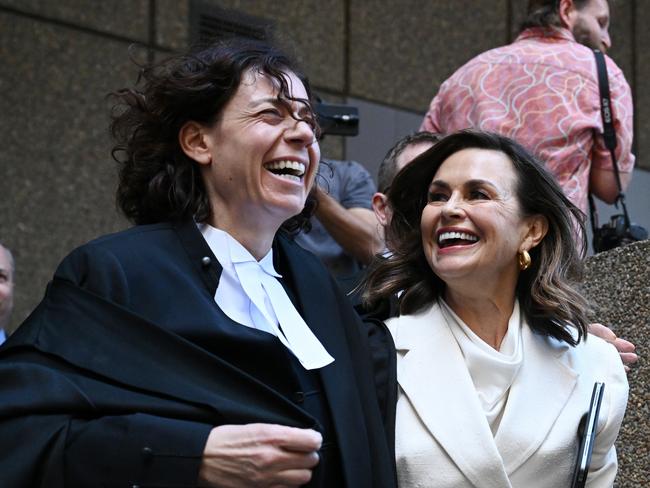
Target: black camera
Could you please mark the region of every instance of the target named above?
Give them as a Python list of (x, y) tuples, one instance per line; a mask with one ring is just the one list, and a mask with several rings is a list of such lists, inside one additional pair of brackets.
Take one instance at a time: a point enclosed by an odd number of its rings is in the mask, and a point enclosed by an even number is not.
[(323, 135), (328, 135), (354, 136), (358, 135), (359, 117), (358, 108), (345, 105), (331, 104), (320, 101), (313, 106)]
[(612, 215), (609, 222), (595, 229), (593, 233), (593, 248), (596, 253), (605, 251), (639, 241), (648, 240), (648, 231), (642, 226), (632, 223), (628, 224), (624, 214)]

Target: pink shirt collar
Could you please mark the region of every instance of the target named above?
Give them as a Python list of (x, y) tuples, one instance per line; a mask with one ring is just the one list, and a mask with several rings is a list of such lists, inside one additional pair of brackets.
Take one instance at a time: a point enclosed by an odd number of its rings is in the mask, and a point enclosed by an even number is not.
[(517, 37), (515, 42), (526, 39), (535, 38), (542, 38), (550, 40), (564, 40), (573, 42), (577, 42), (569, 29), (558, 27), (533, 27), (523, 30)]

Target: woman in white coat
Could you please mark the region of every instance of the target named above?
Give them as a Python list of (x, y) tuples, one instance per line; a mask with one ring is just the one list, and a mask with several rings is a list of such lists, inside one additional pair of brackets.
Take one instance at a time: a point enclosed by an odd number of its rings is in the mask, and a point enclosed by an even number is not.
[(596, 440), (587, 481), (588, 487), (611, 487), (618, 469), (614, 444), (624, 414), (628, 390), (625, 372), (615, 348), (597, 337), (587, 335), (586, 302), (571, 284), (580, 273), (585, 241), (576, 247), (576, 235), (584, 236), (583, 214), (569, 202), (539, 162), (517, 143), (499, 135), (475, 131), (463, 131), (444, 138), (397, 174), (388, 196), (394, 214), (386, 235), (395, 254), (374, 264), (365, 283), (364, 296), (368, 305), (399, 292), (400, 316), (387, 321), (397, 352), (396, 456), (400, 487), (466, 487), (495, 488), (518, 487), (569, 487), (578, 450), (578, 426), (589, 405), (594, 381), (605, 382), (605, 392), (597, 424)]

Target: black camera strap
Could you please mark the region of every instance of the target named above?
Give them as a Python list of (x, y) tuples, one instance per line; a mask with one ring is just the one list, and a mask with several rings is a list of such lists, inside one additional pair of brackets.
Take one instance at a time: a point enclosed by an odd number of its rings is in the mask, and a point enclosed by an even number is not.
[[(620, 203), (624, 217), (626, 228), (630, 228), (631, 223), (625, 202), (625, 196), (622, 187), (619, 170), (615, 153), (616, 144), (616, 134), (612, 119), (612, 107), (607, 72), (606, 61), (603, 53), (599, 50), (594, 50), (595, 59), (597, 68), (603, 126), (603, 134), (605, 145), (610, 151), (618, 192), (614, 205), (618, 208), (618, 204)], [(598, 227), (598, 217), (593, 195), (589, 191), (589, 201), (592, 230), (595, 232)]]

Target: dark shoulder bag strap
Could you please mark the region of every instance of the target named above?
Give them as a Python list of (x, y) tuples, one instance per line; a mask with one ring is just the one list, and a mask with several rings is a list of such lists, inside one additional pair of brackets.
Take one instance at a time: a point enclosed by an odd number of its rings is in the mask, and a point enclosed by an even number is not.
[[(600, 97), (601, 113), (603, 124), (603, 134), (605, 145), (610, 151), (618, 192), (615, 204), (617, 206), (620, 202), (624, 216), (626, 228), (630, 228), (630, 221), (625, 202), (625, 196), (623, 192), (620, 175), (615, 153), (616, 144), (616, 133), (613, 125), (611, 103), (606, 63), (604, 55), (600, 50), (594, 50), (597, 69)], [(592, 230), (596, 230), (598, 226), (596, 209), (592, 194), (590, 191), (589, 196)]]

